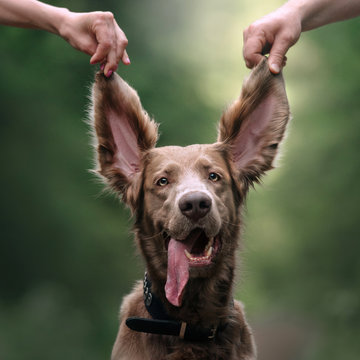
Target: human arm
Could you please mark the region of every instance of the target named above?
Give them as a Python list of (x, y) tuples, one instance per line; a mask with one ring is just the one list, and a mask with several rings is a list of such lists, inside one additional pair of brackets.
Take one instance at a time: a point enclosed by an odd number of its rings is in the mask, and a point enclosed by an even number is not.
[(243, 54), (247, 66), (251, 68), (257, 64), (263, 57), (263, 53), (270, 51), (269, 58), (269, 62), (270, 70), (274, 73), (278, 73), (284, 65), (286, 61), (285, 55), (289, 48), (297, 42), (302, 32), (317, 28), (324, 25), (334, 22), (349, 19), (360, 15), (360, 0), (290, 0), (275, 11), (252, 23), (244, 32), (244, 41)]
[(120, 60), (125, 64), (131, 64), (125, 49), (127, 45), (127, 38), (116, 22), (112, 13), (106, 12), (75, 13), (68, 10), (69, 9), (55, 7), (35, 0), (0, 0), (0, 24), (27, 28), (40, 29), (56, 34), (62, 37), (67, 41), (75, 48), (90, 55), (90, 64), (102, 63), (104, 68), (104, 73), (107, 75), (115, 71)]

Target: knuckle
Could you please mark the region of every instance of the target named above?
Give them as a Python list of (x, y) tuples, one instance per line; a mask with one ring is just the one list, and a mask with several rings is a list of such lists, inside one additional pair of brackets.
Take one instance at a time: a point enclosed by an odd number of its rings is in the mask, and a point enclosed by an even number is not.
[(263, 32), (263, 26), (257, 21), (248, 26), (245, 30), (247, 35), (250, 36), (256, 36)]
[(243, 58), (244, 58), (246, 62), (250, 62), (251, 60), (252, 55), (245, 47), (243, 50)]
[(97, 26), (101, 26), (105, 25), (105, 26), (114, 21), (114, 15), (110, 12), (96, 12), (96, 17), (94, 23)]
[(128, 45), (128, 40), (125, 36), (125, 38), (120, 39), (119, 44), (120, 42), (120, 46), (125, 47)]
[(105, 49), (108, 49), (112, 47), (112, 43), (109, 39), (105, 39), (101, 42), (101, 46)]
[(103, 20), (106, 21), (112, 21), (114, 20), (114, 16), (112, 12), (106, 11), (107, 12), (102, 12), (101, 15)]
[(256, 56), (252, 53), (244, 51), (243, 53), (243, 57), (245, 61), (246, 67), (251, 68), (253, 68), (256, 64)]
[(281, 41), (285, 44), (291, 44), (291, 45), (295, 43), (298, 39), (298, 37), (292, 32), (285, 32), (281, 34)]
[(247, 68), (252, 68), (253, 66), (252, 62), (251, 62), (247, 59), (245, 59), (245, 63)]
[(293, 40), (293, 36), (287, 33), (286, 33), (282, 35), (282, 39), (281, 39), (283, 43), (291, 43)]
[(250, 24), (245, 30), (247, 34), (248, 33), (250, 34), (256, 32), (257, 27), (255, 23)]

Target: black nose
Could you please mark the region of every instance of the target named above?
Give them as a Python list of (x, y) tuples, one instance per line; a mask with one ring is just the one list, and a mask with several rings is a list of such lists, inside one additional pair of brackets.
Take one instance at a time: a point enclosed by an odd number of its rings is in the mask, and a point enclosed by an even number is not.
[(209, 212), (211, 208), (212, 202), (211, 198), (209, 196), (202, 192), (197, 191), (193, 191), (186, 194), (181, 197), (179, 201), (179, 207), (182, 213), (187, 217), (193, 221), (196, 221), (205, 216)]

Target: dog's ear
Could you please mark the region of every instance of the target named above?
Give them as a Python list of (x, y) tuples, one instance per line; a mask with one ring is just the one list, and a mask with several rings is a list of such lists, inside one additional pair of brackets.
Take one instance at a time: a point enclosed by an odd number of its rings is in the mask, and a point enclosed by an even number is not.
[(131, 87), (115, 73), (108, 80), (103, 74), (97, 73), (92, 93), (92, 115), (95, 134), (95, 145), (97, 152), (98, 171), (107, 181), (111, 188), (119, 192), (128, 205), (133, 206), (135, 189), (139, 181), (139, 174), (141, 170), (141, 162), (143, 153), (155, 146), (158, 136), (157, 125), (142, 108), (140, 100), (135, 90)]
[(244, 83), (240, 97), (223, 113), (219, 126), (218, 141), (227, 144), (231, 147), (231, 152), (234, 164), (240, 173), (247, 181), (251, 183), (259, 180), (262, 174), (273, 167), (273, 162), (278, 150), (278, 146), (283, 138), (290, 114), (284, 83), (282, 75), (274, 75), (270, 72), (266, 58), (251, 72), (249, 77)]

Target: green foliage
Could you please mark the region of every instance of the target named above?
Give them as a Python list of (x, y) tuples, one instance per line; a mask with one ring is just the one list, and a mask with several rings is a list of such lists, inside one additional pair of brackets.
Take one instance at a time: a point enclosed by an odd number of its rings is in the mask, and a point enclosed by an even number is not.
[[(60, 38), (36, 31), (0, 27), (1, 64), (0, 75), (0, 158), (3, 169), (0, 181), (1, 212), (0, 271), (0, 359), (96, 359), (108, 356), (117, 330), (117, 312), (122, 296), (130, 290), (135, 279), (142, 276), (143, 266), (132, 243), (130, 213), (111, 196), (101, 195), (102, 188), (88, 171), (93, 165), (88, 128), (84, 121), (89, 90), (95, 69), (88, 66), (88, 56), (75, 51)], [(278, 327), (278, 318), (300, 318), (316, 341), (307, 340), (295, 358), (310, 360), (357, 360), (360, 349), (357, 340), (360, 336), (359, 315), (360, 263), (358, 259), (360, 232), (358, 222), (360, 191), (356, 181), (360, 176), (359, 106), (360, 78), (358, 37), (360, 22), (356, 19), (304, 34), (299, 44), (290, 52), (285, 77), (294, 119), (291, 126), (280, 168), (272, 172), (248, 199), (244, 239), (243, 266), (239, 271), (240, 283), (235, 294), (244, 301), (255, 324), (271, 317), (274, 332)], [(130, 67), (120, 66), (119, 73), (138, 90), (144, 107), (161, 125), (160, 145), (212, 142), (215, 138), (217, 120), (226, 104), (238, 95), (246, 71), (241, 56), (241, 28), (280, 3), (272, 0), (264, 9), (261, 2), (173, 1), (80, 1), (57, 1), (52, 3), (79, 11), (112, 10), (129, 40)]]

